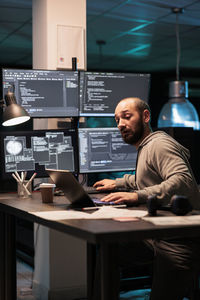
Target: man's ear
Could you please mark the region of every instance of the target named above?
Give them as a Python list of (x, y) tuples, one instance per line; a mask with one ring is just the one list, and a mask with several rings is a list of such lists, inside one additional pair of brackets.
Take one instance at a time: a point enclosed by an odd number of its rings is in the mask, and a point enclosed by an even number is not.
[(150, 121), (150, 114), (149, 110), (145, 109), (143, 112), (143, 120), (146, 124), (147, 123)]

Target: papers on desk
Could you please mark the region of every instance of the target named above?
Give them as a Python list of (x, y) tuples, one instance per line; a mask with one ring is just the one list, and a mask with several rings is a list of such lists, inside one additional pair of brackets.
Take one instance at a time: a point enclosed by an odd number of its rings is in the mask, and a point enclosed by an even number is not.
[(157, 217), (143, 217), (143, 220), (148, 221), (154, 224), (155, 225), (167, 226), (172, 225), (179, 225), (177, 226), (184, 225), (199, 225), (200, 223), (200, 215), (191, 215), (187, 216), (169, 216), (163, 217), (165, 216)]
[(52, 211), (34, 212), (30, 212), (30, 213), (42, 218), (50, 220), (55, 220), (74, 219), (102, 219), (125, 218), (135, 218), (135, 217), (139, 218), (144, 217), (147, 213), (147, 211), (143, 210), (132, 210), (125, 208), (122, 209), (113, 207), (105, 206), (101, 207), (99, 207), (98, 210), (90, 211), (86, 212), (80, 211), (70, 210)]
[(145, 216), (146, 214), (147, 216), (147, 211), (143, 210), (133, 210), (125, 208), (121, 209), (116, 207), (103, 206), (92, 214), (92, 218), (95, 219), (107, 219), (125, 217), (138, 217), (140, 218)]

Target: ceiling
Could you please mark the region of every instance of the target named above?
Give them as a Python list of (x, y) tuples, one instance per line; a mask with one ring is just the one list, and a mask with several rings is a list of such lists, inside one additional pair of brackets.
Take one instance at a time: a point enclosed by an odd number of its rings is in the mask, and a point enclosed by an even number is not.
[[(184, 13), (178, 15), (180, 37), (181, 53), (180, 68), (198, 70), (200, 67), (200, 45), (199, 41), (200, 33), (200, 1), (194, 0), (155, 0), (151, 1), (147, 0), (87, 0), (87, 50), (88, 70), (92, 69), (99, 70), (114, 70), (132, 72), (138, 71), (145, 72), (157, 72), (161, 71), (172, 70), (176, 68), (176, 36), (175, 32), (176, 14), (172, 12), (172, 7), (184, 8)], [(25, 67), (32, 66), (32, 0), (0, 0), (0, 66)]]

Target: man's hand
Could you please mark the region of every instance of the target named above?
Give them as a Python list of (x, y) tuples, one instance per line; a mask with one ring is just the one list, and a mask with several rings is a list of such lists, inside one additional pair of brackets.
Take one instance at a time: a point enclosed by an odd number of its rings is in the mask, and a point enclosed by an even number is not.
[(129, 205), (133, 205), (138, 203), (138, 197), (137, 193), (133, 192), (114, 192), (116, 193), (112, 193), (102, 198), (101, 201), (106, 202), (115, 202), (116, 204), (119, 203), (125, 203)]
[(100, 191), (101, 190), (113, 190), (117, 187), (116, 186), (115, 180), (109, 179), (104, 179), (99, 181), (98, 181), (93, 185), (96, 189)]

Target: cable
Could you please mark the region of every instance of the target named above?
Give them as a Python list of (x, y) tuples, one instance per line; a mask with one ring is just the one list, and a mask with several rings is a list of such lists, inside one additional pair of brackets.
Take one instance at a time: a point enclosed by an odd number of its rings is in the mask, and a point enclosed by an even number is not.
[(87, 175), (86, 174), (82, 174), (81, 178), (82, 176), (82, 181), (80, 181), (80, 176), (78, 177), (79, 181), (80, 184), (83, 185), (87, 182)]
[(181, 51), (180, 42), (179, 29), (178, 14), (180, 12), (177, 12), (176, 15), (176, 45), (177, 49), (176, 58), (176, 80), (179, 81), (180, 77), (179, 79), (180, 75), (179, 76), (180, 71), (179, 73), (180, 69), (179, 71), (180, 65), (180, 59)]

